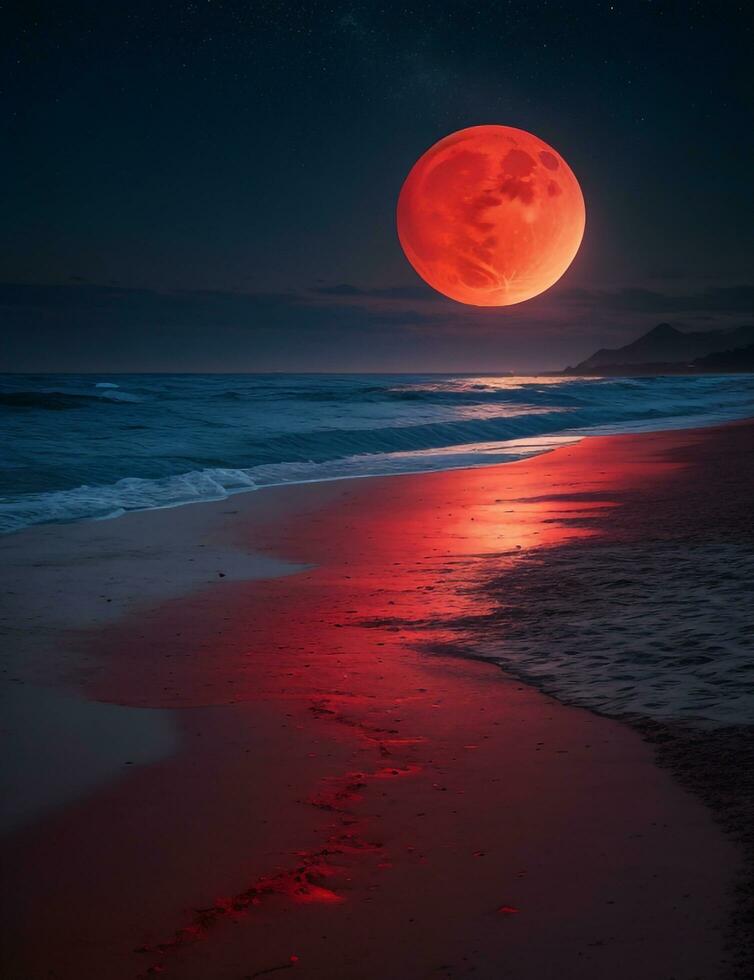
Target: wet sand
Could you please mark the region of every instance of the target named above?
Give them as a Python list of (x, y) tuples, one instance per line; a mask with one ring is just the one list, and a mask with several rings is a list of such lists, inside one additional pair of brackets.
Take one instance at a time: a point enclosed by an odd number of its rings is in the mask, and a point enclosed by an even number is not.
[(158, 762), (127, 759), (74, 802), (50, 808), (2, 839), (5, 974), (17, 978), (163, 975), (190, 980), (237, 980), (285, 971), (312, 978), (448, 977), (718, 979), (732, 970), (727, 928), (744, 859), (740, 843), (725, 835), (708, 807), (656, 761), (654, 748), (629, 726), (556, 701), (488, 664), (436, 652), (460, 644), (457, 622), (497, 614), (500, 595), (479, 588), (524, 559), (604, 537), (604, 514), (618, 515), (650, 485), (676, 494), (675, 522), (693, 521), (706, 486), (684, 454), (714, 455), (724, 432), (751, 446), (751, 426), (592, 440), (535, 459), (477, 470), (289, 487), (246, 495), (222, 503), (131, 515), (115, 521), (26, 531), (3, 544), (16, 570), (3, 576), (13, 684), (71, 689), (88, 700), (166, 713), (175, 728), (178, 749)]

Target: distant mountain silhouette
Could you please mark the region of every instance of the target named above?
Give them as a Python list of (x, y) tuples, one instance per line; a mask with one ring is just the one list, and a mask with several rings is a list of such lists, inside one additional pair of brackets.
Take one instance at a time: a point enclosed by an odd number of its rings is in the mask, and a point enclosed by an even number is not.
[[(747, 356), (744, 352), (754, 344), (754, 325), (747, 325), (729, 329), (698, 332), (684, 332), (666, 323), (661, 323), (628, 345), (615, 349), (601, 349), (579, 364), (565, 369), (564, 374), (620, 374), (633, 373), (650, 374), (721, 370), (748, 371), (752, 368), (743, 366)], [(709, 355), (719, 354), (727, 356), (726, 364), (741, 363), (739, 367), (713, 367), (704, 362)]]
[(736, 349), (712, 353), (697, 359), (693, 362), (692, 367), (696, 370), (724, 373), (733, 372), (754, 372), (754, 343), (750, 345)]

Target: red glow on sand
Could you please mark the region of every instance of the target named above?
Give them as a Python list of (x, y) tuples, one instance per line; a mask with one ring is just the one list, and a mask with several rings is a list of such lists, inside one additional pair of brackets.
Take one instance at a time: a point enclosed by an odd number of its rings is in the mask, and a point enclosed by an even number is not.
[(578, 181), (563, 157), (536, 136), (512, 127), (488, 125), (468, 128), (449, 135), (427, 150), (413, 167), (402, 188), (397, 209), (398, 235), (408, 260), (420, 276), (437, 291), (461, 303), (479, 306), (505, 306), (528, 300), (552, 286), (569, 267), (580, 246), (585, 226), (585, 204)]
[[(104, 631), (100, 639), (107, 654), (108, 675), (97, 683), (97, 696), (153, 706), (253, 702), (276, 705), (282, 717), (310, 733), (301, 751), (310, 748), (312, 734), (351, 745), (365, 768), (326, 775), (313, 786), (303, 786), (298, 803), (323, 811), (320, 844), (291, 852), (283, 868), (262, 874), (240, 893), (197, 911), (191, 922), (165, 941), (142, 947), (148, 954), (163, 954), (203, 939), (216, 925), (274, 902), (335, 905), (347, 901), (351, 878), (369, 862), (389, 875), (391, 866), (407, 859), (375, 839), (380, 832), (364, 814), (370, 801), (396, 791), (408, 779), (424, 780), (434, 796), (458, 799), (462, 792), (436, 764), (446, 732), (454, 730), (458, 714), (475, 709), (438, 700), (437, 692), (418, 685), (414, 666), (403, 654), (411, 642), (452, 642), (455, 636), (442, 625), (448, 617), (484, 607), (472, 586), (484, 575), (517, 557), (520, 549), (544, 549), (590, 533), (589, 520), (615, 508), (610, 493), (646, 479), (646, 462), (611, 460), (609, 441), (594, 440), (524, 464), (395, 480), (373, 481), (379, 491), (366, 498), (354, 487), (340, 485), (333, 505), (295, 514), (286, 521), (284, 542), (276, 541), (276, 553), (313, 566), (297, 575), (295, 591), (287, 578), (233, 584), (166, 604), (151, 625), (151, 641), (163, 656), (139, 662), (138, 622)], [(265, 549), (268, 524), (263, 515), (248, 529), (250, 549)], [(585, 464), (594, 470), (594, 482), (580, 481), (577, 497), (568, 496), (573, 481), (571, 457), (583, 474)], [(184, 663), (180, 691), (172, 688), (164, 671), (178, 654)], [(408, 707), (424, 719), (421, 726), (401, 727)], [(483, 744), (470, 740), (461, 746), (475, 756)], [(502, 915), (517, 914), (515, 905), (499, 906)], [(424, 866), (428, 858), (417, 854), (410, 858)]]

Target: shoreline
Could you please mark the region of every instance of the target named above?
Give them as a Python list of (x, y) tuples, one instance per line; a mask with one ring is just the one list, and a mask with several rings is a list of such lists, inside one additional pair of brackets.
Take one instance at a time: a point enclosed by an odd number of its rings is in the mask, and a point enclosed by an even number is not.
[[(119, 505), (109, 513), (93, 514), (48, 521), (35, 521), (0, 531), (0, 541), (38, 528), (67, 526), (82, 523), (117, 520), (130, 515), (173, 509), (200, 504), (220, 504), (229, 502), (238, 497), (264, 490), (277, 490), (290, 486), (302, 486), (347, 480), (380, 479), (396, 476), (416, 476), (510, 464), (544, 455), (585, 439), (660, 432), (692, 431), (730, 425), (744, 424), (753, 417), (735, 412), (722, 417), (696, 416), (669, 417), (659, 420), (616, 423), (583, 427), (576, 426), (552, 432), (510, 438), (501, 441), (465, 443), (413, 451), (417, 453), (445, 453), (463, 455), (460, 450), (479, 452), (482, 447), (495, 446), (500, 456), (491, 460), (467, 461), (431, 468), (344, 473), (268, 483), (255, 483), (251, 472), (258, 467), (229, 468), (229, 472), (241, 473), (252, 485), (223, 487), (222, 495), (183, 499), (161, 504), (125, 508)], [(157, 485), (164, 481), (179, 480), (196, 475), (213, 474), (223, 469), (215, 467), (174, 474), (168, 477), (142, 478), (124, 478), (93, 490), (112, 491), (123, 481)], [(27, 498), (75, 496), (79, 491), (91, 488), (79, 486), (57, 491), (43, 491), (27, 494)], [(526, 451), (521, 455), (506, 458), (500, 447), (518, 448), (537, 443), (550, 443), (541, 449)], [(360, 457), (404, 455), (401, 451), (382, 453), (365, 453), (345, 458), (352, 460)], [(345, 460), (334, 459), (316, 464), (337, 466)], [(656, 428), (657, 421), (664, 423), (665, 427)]]
[[(511, 564), (513, 551), (535, 552), (594, 537), (593, 519), (603, 504), (569, 488), (570, 502), (529, 503), (557, 452), (515, 463), (413, 476), (372, 478), (368, 491), (348, 480), (277, 487), (274, 495), (235, 496), (202, 509), (175, 507), (162, 523), (144, 511), (112, 521), (69, 525), (75, 555), (88, 548), (96, 559), (75, 571), (86, 595), (73, 609), (64, 593), (41, 632), (33, 601), (22, 608), (21, 631), (34, 630), (38, 642), (20, 680), (73, 684), (91, 700), (171, 711), (181, 732), (180, 749), (170, 760), (142, 766), (10, 838), (29, 869), (56, 863), (66, 900), (81, 887), (80, 871), (50, 847), (65, 839), (112, 871), (130, 869), (126, 920), (115, 929), (114, 909), (90, 910), (99, 925), (98, 957), (113, 978), (157, 965), (169, 975), (235, 977), (248, 959), (257, 907), (267, 935), (259, 969), (280, 968), (292, 916), (306, 954), (295, 962), (313, 978), (332, 970), (332, 929), (354, 931), (338, 952), (353, 976), (367, 976), (356, 957), (360, 923), (381, 930), (423, 969), (433, 961), (429, 937), (457, 903), (440, 894), (419, 900), (416, 881), (432, 891), (436, 865), (448, 872), (470, 908), (442, 928), (462, 942), (448, 976), (462, 976), (464, 951), (473, 935), (480, 977), (516, 962), (519, 976), (543, 977), (556, 963), (531, 945), (551, 938), (560, 976), (623, 976), (610, 933), (616, 922), (588, 896), (616, 875), (609, 849), (630, 849), (639, 872), (620, 866), (620, 900), (630, 911), (622, 942), (649, 942), (647, 966), (681, 955), (679, 977), (726, 958), (709, 922), (724, 913), (739, 858), (699, 804), (654, 768), (652, 751), (621, 725), (558, 703), (482, 664), (411, 652), (423, 633), (398, 621), (481, 608), (465, 591), (493, 563)], [(211, 809), (218, 841), (189, 823), (178, 836), (200, 866), (188, 870), (175, 863), (141, 912), (149, 868), (130, 871), (136, 855), (124, 819), (137, 819), (144, 840), (164, 844), (176, 835), (175, 820), (159, 810), (177, 798), (206, 810), (209, 802), (190, 774), (195, 766), (212, 776), (222, 807)], [(67, 564), (57, 524), (30, 530), (47, 561), (31, 573), (30, 593), (45, 595)], [(55, 927), (70, 938), (60, 977), (77, 976), (76, 949), (88, 934), (54, 897), (45, 895), (61, 918)], [(678, 952), (648, 926), (663, 908), (663, 923), (699, 921), (694, 950)], [(585, 822), (608, 851), (590, 858), (550, 852), (561, 827), (576, 841)], [(459, 852), (459, 843), (480, 838), (507, 887), (474, 883), (481, 857)], [(547, 894), (557, 879), (596, 945), (563, 924)], [(393, 876), (392, 894), (406, 895), (420, 926), (396, 918), (379, 880)], [(630, 825), (650, 833), (652, 804), (672, 819), (650, 844), (630, 844)], [(545, 731), (555, 717), (558, 749), (514, 748), (511, 741)], [(510, 508), (494, 508), (496, 485), (511, 480), (530, 492)], [(517, 878), (516, 859), (545, 847), (551, 865)], [(494, 799), (493, 815), (512, 812), (515, 846), (502, 843), (487, 810)], [(173, 590), (157, 579), (202, 555), (196, 570)], [(30, 914), (41, 895), (26, 884), (20, 866), (16, 902)], [(132, 859), (114, 858), (97, 830), (107, 825)], [(565, 791), (570, 779), (598, 790), (590, 806)], [(604, 783), (610, 756), (628, 776), (624, 787)], [(100, 573), (123, 582), (120, 548), (130, 542), (130, 571), (119, 591)], [(675, 854), (674, 879), (657, 885), (651, 873)], [(140, 932), (149, 951), (131, 960), (123, 943)], [(535, 781), (534, 802), (519, 796), (533, 765), (545, 767)], [(420, 836), (432, 860), (414, 860), (408, 833)], [(303, 861), (290, 879), (281, 856), (299, 851)], [(655, 888), (659, 904), (645, 916), (636, 903)], [(536, 834), (523, 826), (544, 821), (536, 801), (548, 800), (552, 812)], [(76, 612), (99, 628), (72, 631), (70, 616)], [(250, 543), (263, 578), (248, 580)], [(277, 778), (258, 748), (262, 743), (279, 761)], [(151, 589), (144, 587), (145, 550), (152, 555)], [(681, 916), (674, 886), (691, 887)], [(700, 868), (685, 867), (700, 847), (708, 849)], [(246, 801), (254, 835), (235, 813)], [(368, 970), (396, 968), (385, 952)], [(517, 775), (504, 791), (496, 788), (502, 770)], [(693, 430), (672, 430), (667, 439), (694, 439)], [(659, 473), (673, 473), (680, 463), (653, 463)], [(399, 675), (392, 679), (375, 663), (377, 655)], [(606, 749), (594, 750), (595, 732), (604, 732)], [(238, 875), (236, 846), (250, 871)], [(195, 915), (175, 915), (186, 905), (205, 909)], [(306, 784), (312, 787), (308, 804), (296, 798)], [(458, 715), (455, 698), (471, 710), (471, 718)], [(632, 785), (641, 785), (647, 799), (633, 800)], [(450, 791), (456, 810), (438, 804)], [(323, 815), (333, 822), (321, 842)], [(268, 782), (270, 799), (260, 796), (259, 783)], [(604, 442), (647, 437), (593, 437)], [(626, 812), (614, 813), (616, 791)], [(199, 753), (193, 727), (203, 730)], [(514, 892), (526, 895), (520, 913)], [(23, 941), (15, 954), (32, 955)]]
[[(708, 805), (727, 834), (743, 849), (744, 867), (736, 887), (736, 901), (729, 932), (743, 974), (754, 961), (754, 827), (750, 821), (754, 803), (754, 699), (738, 679), (754, 669), (749, 638), (754, 634), (754, 621), (748, 615), (754, 545), (754, 527), (746, 494), (754, 479), (754, 424), (745, 421), (718, 429), (713, 440), (692, 433), (668, 454), (683, 466), (664, 492), (652, 486), (624, 494), (617, 511), (596, 512), (597, 537), (571, 540), (543, 558), (534, 554), (517, 568), (477, 583), (478, 594), (493, 605), (486, 615), (442, 621), (461, 637), (434, 649), (495, 664), (503, 671), (568, 704), (578, 705), (633, 728), (654, 748), (657, 763)], [(614, 671), (625, 629), (632, 646), (624, 668), (632, 689), (622, 700), (571, 689), (556, 673), (567, 669), (562, 646), (589, 647), (594, 658), (609, 657)], [(636, 669), (651, 639), (626, 618), (626, 606), (635, 618), (652, 623), (651, 644), (662, 647), (667, 681), (681, 690), (672, 711), (635, 702), (643, 681)], [(517, 660), (523, 642), (543, 645), (535, 621), (544, 615), (548, 643), (546, 671), (532, 670)], [(677, 495), (685, 492), (683, 475), (694, 475), (694, 501), (685, 503), (679, 520)], [(547, 596), (535, 615), (516, 604), (519, 588), (524, 596)], [(683, 691), (684, 670), (696, 671), (694, 695)], [(589, 592), (587, 605), (574, 596), (574, 583)], [(599, 668), (580, 667), (584, 675), (599, 680)], [(494, 643), (503, 641), (508, 650), (496, 657)], [(736, 681), (728, 687), (723, 667)], [(638, 444), (637, 448), (651, 449), (651, 439)], [(683, 571), (685, 561), (698, 585)], [(564, 601), (552, 597), (556, 589), (564, 593)], [(590, 637), (582, 628), (590, 617)]]

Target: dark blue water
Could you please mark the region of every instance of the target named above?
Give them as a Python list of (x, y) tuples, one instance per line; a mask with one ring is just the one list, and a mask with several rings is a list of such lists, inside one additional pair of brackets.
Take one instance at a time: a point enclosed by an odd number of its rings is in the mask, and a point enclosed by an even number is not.
[(604, 379), (395, 375), (102, 375), (0, 375), (0, 421), (3, 437), (0, 453), (0, 531), (11, 531), (36, 523), (116, 516), (126, 511), (215, 499), (264, 486), (336, 478), (435, 470), (507, 461), (540, 452), (585, 433), (629, 431), (709, 424), (754, 414), (754, 376), (725, 376)]

